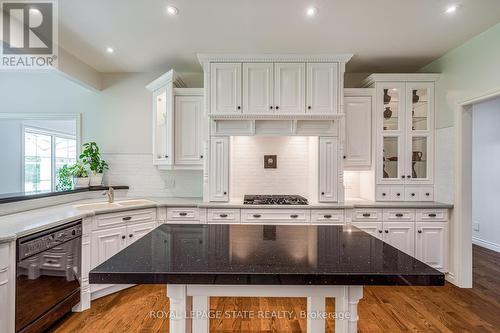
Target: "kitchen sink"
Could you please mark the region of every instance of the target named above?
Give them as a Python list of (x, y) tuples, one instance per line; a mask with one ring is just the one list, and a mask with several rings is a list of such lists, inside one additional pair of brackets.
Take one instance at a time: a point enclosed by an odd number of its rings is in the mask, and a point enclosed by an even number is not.
[(98, 210), (103, 209), (118, 208), (121, 206), (116, 203), (113, 203), (104, 202), (100, 203), (94, 203), (75, 205), (73, 206), (74, 208), (82, 210)]
[(142, 205), (149, 204), (154, 204), (154, 202), (149, 200), (137, 199), (138, 200), (133, 200), (119, 201), (115, 203), (118, 204), (118, 205), (127, 207), (130, 206)]

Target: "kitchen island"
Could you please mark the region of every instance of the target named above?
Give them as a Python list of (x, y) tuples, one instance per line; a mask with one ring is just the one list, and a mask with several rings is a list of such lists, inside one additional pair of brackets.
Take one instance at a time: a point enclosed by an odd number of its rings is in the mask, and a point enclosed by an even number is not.
[(307, 332), (324, 332), (325, 297), (335, 298), (335, 332), (357, 332), (357, 305), (362, 296), (363, 285), (442, 286), (445, 280), (444, 274), (353, 226), (271, 225), (197, 225), (163, 224), (145, 236), (92, 270), (89, 276), (91, 284), (167, 284), (167, 295), (170, 299), (170, 332), (209, 332), (209, 296), (260, 297), (307, 297)]

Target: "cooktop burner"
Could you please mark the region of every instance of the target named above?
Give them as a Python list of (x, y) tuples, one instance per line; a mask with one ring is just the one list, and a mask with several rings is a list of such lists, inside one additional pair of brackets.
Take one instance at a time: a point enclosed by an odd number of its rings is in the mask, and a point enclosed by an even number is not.
[(302, 196), (296, 195), (244, 195), (244, 204), (263, 205), (308, 205), (308, 200)]

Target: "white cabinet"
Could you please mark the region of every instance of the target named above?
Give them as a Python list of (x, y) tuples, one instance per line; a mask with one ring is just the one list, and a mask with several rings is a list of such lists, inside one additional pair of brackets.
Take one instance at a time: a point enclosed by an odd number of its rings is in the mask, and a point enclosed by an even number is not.
[(212, 137), (210, 140), (210, 173), (209, 177), (210, 193), (210, 201), (228, 201), (229, 197), (229, 137)]
[(275, 109), (276, 113), (282, 113), (286, 114), (297, 113), (304, 113), (305, 109), (305, 63), (274, 63), (274, 91)]
[(203, 116), (203, 96), (175, 96), (175, 110), (174, 114), (175, 122), (175, 164), (180, 165), (199, 165), (203, 163), (203, 135), (204, 131)]
[(345, 108), (345, 135), (344, 158), (344, 169), (370, 168), (372, 156), (371, 154), (372, 148), (372, 98), (369, 96), (347, 96), (344, 98)]
[(91, 237), (92, 248), (91, 251), (91, 269), (97, 266), (105, 261), (117, 253), (121, 250), (126, 247), (127, 241), (127, 226), (122, 226), (124, 227), (113, 228), (101, 230), (93, 231)]
[(384, 232), (383, 235), (383, 241), (404, 252), (412, 256), (414, 255), (414, 240), (415, 222), (385, 222), (384, 220), (383, 225)]
[(416, 222), (416, 229), (417, 231), (416, 236), (415, 257), (421, 261), (441, 271), (445, 272), (447, 271), (448, 251), (448, 222)]
[(273, 77), (274, 75), (274, 65), (271, 63), (243, 63), (243, 113), (257, 114), (260, 113), (273, 113), (274, 107), (274, 95), (273, 97), (274, 87), (273, 85), (274, 81)]
[(337, 113), (338, 97), (338, 63), (307, 63), (307, 91), (306, 95), (307, 113)]
[[(439, 77), (438, 74), (372, 74), (365, 83), (366, 86), (375, 87), (376, 95), (376, 134), (377, 138), (376, 159), (376, 180), (377, 186), (405, 186), (404, 200), (415, 201), (433, 201), (434, 181), (433, 176), (434, 168), (434, 83)], [(377, 195), (377, 200), (391, 200), (387, 188), (378, 192), (387, 194), (383, 197)]]
[(15, 290), (16, 268), (16, 241), (8, 243), (7, 242), (0, 244), (0, 324), (0, 332), (7, 332), (11, 333), (15, 332)]
[(320, 137), (319, 140), (319, 202), (334, 202), (338, 201), (338, 139), (335, 137)]
[(166, 165), (170, 163), (172, 146), (172, 142), (170, 134), (168, 130), (171, 126), (172, 119), (171, 112), (171, 94), (167, 94), (167, 87), (163, 87), (153, 92), (153, 165)]
[(128, 237), (127, 246), (133, 243), (141, 238), (157, 227), (157, 222), (149, 222), (151, 223), (146, 223), (134, 225), (131, 225), (127, 227), (127, 231)]
[(368, 233), (373, 236), (382, 240), (383, 229), (382, 222), (352, 222), (352, 225), (365, 232)]
[(210, 68), (211, 81), (210, 84), (210, 95), (211, 113), (219, 114), (236, 113), (242, 113), (241, 88), (242, 77), (241, 79), (242, 63), (211, 63)]

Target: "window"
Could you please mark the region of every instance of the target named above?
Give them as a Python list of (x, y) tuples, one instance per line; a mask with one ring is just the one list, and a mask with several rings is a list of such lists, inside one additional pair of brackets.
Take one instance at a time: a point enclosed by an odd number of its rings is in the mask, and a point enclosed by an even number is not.
[(76, 137), (52, 131), (28, 127), (24, 127), (24, 192), (33, 192), (54, 191), (56, 187), (59, 169), (66, 164), (73, 164), (76, 160)]

